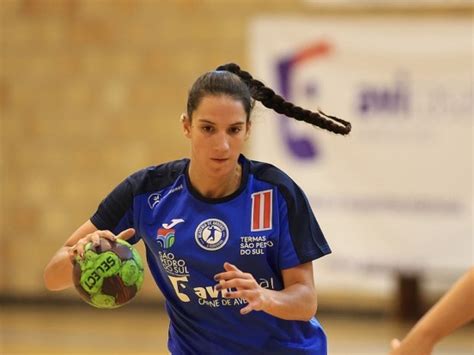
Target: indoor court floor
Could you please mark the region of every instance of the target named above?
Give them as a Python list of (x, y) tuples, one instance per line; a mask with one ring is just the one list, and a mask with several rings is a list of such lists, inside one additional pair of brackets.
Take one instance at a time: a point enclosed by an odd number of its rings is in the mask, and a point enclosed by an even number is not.
[[(0, 354), (135, 354), (168, 354), (166, 345), (168, 320), (163, 308), (159, 306), (138, 307), (129, 305), (116, 310), (97, 310), (85, 304), (72, 306), (32, 305), (20, 306), (16, 304), (0, 304)], [(318, 317), (328, 335), (329, 355), (345, 355), (362, 354), (367, 355), (388, 354), (388, 345), (391, 338), (405, 334), (409, 326), (381, 316), (347, 316), (321, 313)], [(433, 355), (474, 355), (474, 326), (470, 325), (454, 333), (437, 347)]]

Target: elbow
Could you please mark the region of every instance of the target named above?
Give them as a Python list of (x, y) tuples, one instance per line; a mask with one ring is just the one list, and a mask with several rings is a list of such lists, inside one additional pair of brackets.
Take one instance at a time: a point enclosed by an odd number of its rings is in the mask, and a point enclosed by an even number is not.
[(315, 315), (315, 313), (311, 313), (307, 312), (308, 313), (303, 314), (302, 313), (299, 319), (295, 319), (301, 321), (306, 322), (310, 321)]
[(301, 318), (298, 320), (305, 321), (309, 321), (314, 317), (315, 317), (317, 311), (318, 305), (316, 297), (312, 297), (312, 299), (307, 301), (304, 311), (301, 315)]
[(318, 307), (317, 299), (316, 301), (315, 299), (313, 307), (311, 311), (311, 314), (310, 319), (316, 316), (317, 311)]
[(314, 317), (315, 317), (317, 310), (317, 303), (316, 301), (309, 307), (308, 308), (308, 312), (306, 313), (304, 321), (309, 321)]
[(317, 291), (313, 289), (310, 294), (310, 298), (308, 301), (309, 306), (308, 307), (308, 321), (312, 319), (316, 315), (318, 308), (318, 300), (316, 292)]
[(302, 321), (306, 322), (309, 321), (315, 317), (318, 308), (318, 304), (317, 295), (314, 287), (304, 287), (306, 288), (300, 289), (300, 293), (301, 297), (299, 303), (304, 306), (300, 308), (302, 310), (298, 314), (294, 320)]

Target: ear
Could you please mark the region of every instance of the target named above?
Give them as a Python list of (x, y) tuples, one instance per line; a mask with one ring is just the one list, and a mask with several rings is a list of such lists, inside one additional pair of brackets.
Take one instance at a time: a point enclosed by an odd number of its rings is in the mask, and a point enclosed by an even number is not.
[(191, 123), (189, 117), (184, 113), (183, 112), (180, 119), (182, 123), (184, 135), (188, 138), (192, 137), (191, 136)]
[(245, 140), (246, 140), (250, 137), (251, 129), (251, 122), (250, 120), (246, 123), (246, 127)]

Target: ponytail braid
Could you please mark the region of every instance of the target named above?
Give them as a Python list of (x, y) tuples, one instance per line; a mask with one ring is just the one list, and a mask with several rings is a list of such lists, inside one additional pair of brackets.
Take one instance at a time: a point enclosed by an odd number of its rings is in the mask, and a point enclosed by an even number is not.
[(291, 117), (299, 121), (303, 121), (310, 124), (324, 129), (337, 134), (347, 135), (351, 130), (351, 123), (336, 117), (327, 115), (320, 110), (314, 112), (295, 105), (274, 92), (271, 88), (267, 87), (260, 81), (253, 78), (249, 72), (240, 69), (237, 64), (229, 63), (218, 67), (216, 71), (226, 71), (237, 75), (249, 88), (251, 95), (255, 100), (259, 101), (266, 107), (272, 109), (278, 113)]

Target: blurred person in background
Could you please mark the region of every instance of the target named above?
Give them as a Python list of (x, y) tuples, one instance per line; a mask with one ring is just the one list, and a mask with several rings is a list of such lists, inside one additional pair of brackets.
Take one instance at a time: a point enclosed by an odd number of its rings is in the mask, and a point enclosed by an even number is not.
[(466, 324), (474, 319), (474, 267), (471, 267), (432, 308), (417, 322), (403, 340), (393, 339), (391, 343), (392, 350), (389, 355), (430, 355), (438, 342), (458, 328)]

